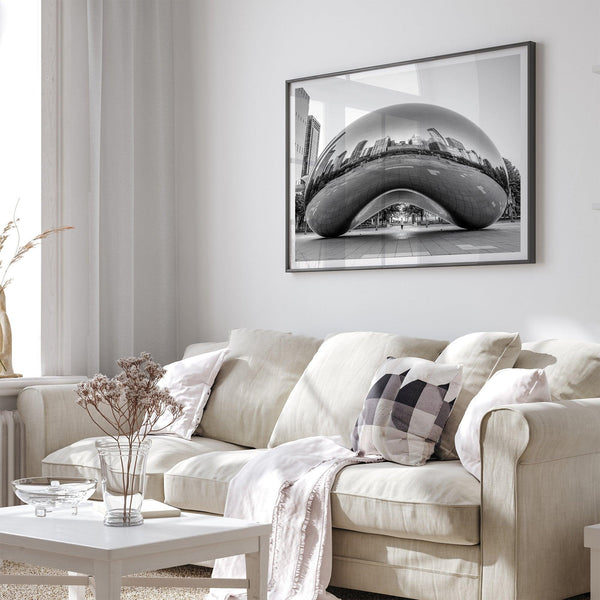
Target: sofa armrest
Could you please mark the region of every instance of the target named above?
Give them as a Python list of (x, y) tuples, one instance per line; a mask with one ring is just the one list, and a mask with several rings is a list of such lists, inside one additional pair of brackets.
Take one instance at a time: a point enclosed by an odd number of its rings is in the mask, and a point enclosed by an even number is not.
[(17, 400), (17, 409), (25, 425), (25, 476), (41, 476), (41, 461), (49, 454), (78, 440), (89, 437), (105, 435), (92, 421), (86, 411), (76, 404), (76, 386), (72, 384), (63, 385), (45, 385), (28, 387), (21, 391)]
[(481, 431), (482, 473), (481, 541), (482, 551), (482, 598), (498, 600), (561, 599), (589, 591), (589, 556), (583, 544), (583, 530), (585, 526), (600, 522), (600, 398), (552, 403), (535, 403), (503, 407), (489, 412), (484, 418)]

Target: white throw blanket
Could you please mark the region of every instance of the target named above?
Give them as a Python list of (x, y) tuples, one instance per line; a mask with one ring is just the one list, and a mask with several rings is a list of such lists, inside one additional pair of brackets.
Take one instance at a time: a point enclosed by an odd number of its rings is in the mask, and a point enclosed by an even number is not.
[[(332, 544), (331, 517), (329, 493), (336, 475), (343, 467), (351, 464), (376, 460), (362, 457), (340, 445), (334, 438), (314, 437), (290, 442), (260, 453), (242, 468), (230, 482), (224, 516), (259, 522), (272, 522), (273, 529), (270, 542), (268, 600), (321, 600), (335, 598), (325, 590), (330, 580), (332, 565)], [(216, 560), (213, 577), (224, 578), (245, 578), (245, 561), (243, 555)], [(227, 590), (212, 588), (211, 593), (212, 599), (243, 598), (246, 594), (239, 590)]]

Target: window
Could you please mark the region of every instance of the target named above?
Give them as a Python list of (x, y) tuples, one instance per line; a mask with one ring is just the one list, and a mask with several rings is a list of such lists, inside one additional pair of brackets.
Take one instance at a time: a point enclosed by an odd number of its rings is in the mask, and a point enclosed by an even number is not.
[[(17, 202), (21, 241), (25, 242), (40, 232), (41, 226), (41, 0), (0, 0), (0, 118), (0, 228), (12, 217)], [(10, 270), (13, 281), (6, 290), (7, 310), (11, 323), (13, 343), (13, 365), (15, 372), (31, 377), (41, 373), (41, 261), (39, 248), (30, 252)], [(5, 260), (17, 239), (13, 235), (2, 253)]]

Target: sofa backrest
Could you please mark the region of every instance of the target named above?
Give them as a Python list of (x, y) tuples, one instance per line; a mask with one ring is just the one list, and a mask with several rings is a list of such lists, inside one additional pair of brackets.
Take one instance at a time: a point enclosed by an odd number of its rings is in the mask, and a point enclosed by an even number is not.
[(216, 350), (229, 345), (229, 355), (217, 379), (198, 432), (206, 436), (250, 447), (275, 446), (291, 440), (314, 435), (339, 435), (349, 445), (351, 431), (369, 388), (373, 374), (388, 356), (416, 356), (444, 362), (457, 362), (465, 365), (463, 389), (443, 434), (447, 447), (439, 443), (435, 453), (441, 458), (455, 458), (453, 447), (454, 433), (470, 400), (493, 373), (503, 368), (545, 368), (554, 401), (600, 397), (600, 343), (570, 340), (546, 340), (521, 344), (518, 335), (498, 332), (468, 334), (451, 343), (398, 336), (389, 333), (353, 332), (329, 336), (326, 341), (279, 332), (258, 330), (233, 330), (229, 341), (193, 344), (187, 347), (184, 357)]

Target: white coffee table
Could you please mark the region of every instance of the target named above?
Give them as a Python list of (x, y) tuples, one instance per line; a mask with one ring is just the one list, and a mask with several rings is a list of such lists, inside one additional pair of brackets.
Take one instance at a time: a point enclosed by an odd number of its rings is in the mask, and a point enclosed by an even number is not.
[(584, 528), (584, 546), (590, 549), (590, 596), (591, 600), (600, 600), (600, 524), (591, 525)]
[[(47, 584), (77, 586), (93, 585), (97, 600), (119, 600), (121, 585), (184, 587), (207, 587), (242, 588), (248, 590), (248, 600), (266, 600), (269, 537), (271, 530), (271, 524), (257, 524), (235, 519), (189, 513), (182, 513), (181, 517), (146, 519), (142, 526), (122, 528), (106, 527), (102, 515), (89, 507), (80, 507), (78, 515), (72, 515), (69, 509), (52, 512), (43, 518), (35, 517), (32, 506), (0, 508), (0, 558), (24, 563), (63, 569), (80, 575), (50, 576), (23, 576), (0, 575), (0, 584)], [(178, 578), (158, 578), (124, 577), (129, 574), (243, 554), (246, 558), (246, 579)], [(71, 587), (70, 598), (78, 598), (84, 588)]]

